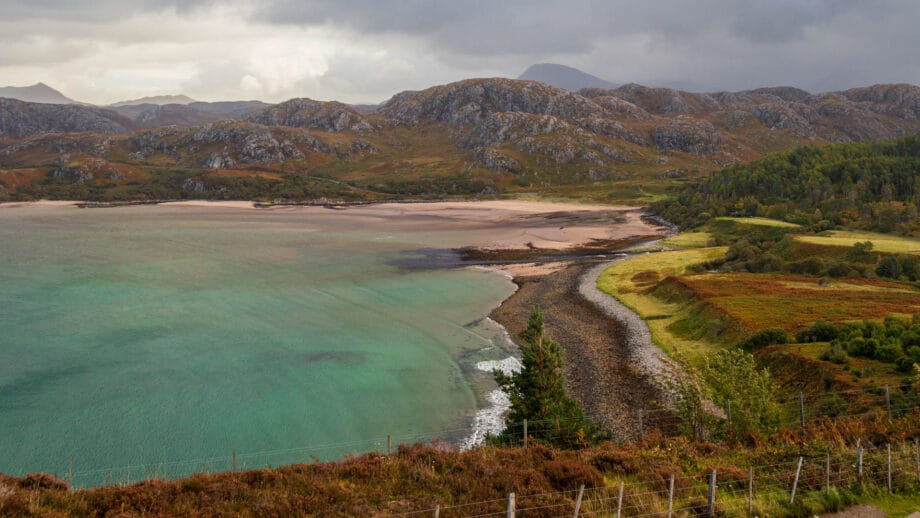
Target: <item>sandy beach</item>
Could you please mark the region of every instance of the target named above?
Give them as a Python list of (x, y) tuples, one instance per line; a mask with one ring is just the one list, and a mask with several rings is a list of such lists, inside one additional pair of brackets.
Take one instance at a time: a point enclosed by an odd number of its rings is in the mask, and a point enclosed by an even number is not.
[[(660, 236), (663, 229), (643, 220), (641, 211), (635, 207), (573, 204), (511, 200), (391, 203), (344, 206), (316, 206), (280, 205), (261, 208), (248, 201), (183, 200), (163, 202), (153, 205), (138, 205), (143, 207), (186, 208), (193, 210), (238, 210), (294, 213), (310, 218), (330, 218), (353, 221), (356, 225), (367, 224), (382, 220), (401, 230), (443, 232), (479, 230), (474, 240), (457, 245), (487, 251), (533, 250), (537, 256), (539, 250), (568, 250), (593, 244)], [(76, 207), (85, 202), (73, 201), (41, 200), (29, 202), (13, 202), (0, 204), (0, 208)], [(519, 266), (515, 273), (521, 275), (529, 274)], [(122, 210), (132, 205), (114, 205)]]

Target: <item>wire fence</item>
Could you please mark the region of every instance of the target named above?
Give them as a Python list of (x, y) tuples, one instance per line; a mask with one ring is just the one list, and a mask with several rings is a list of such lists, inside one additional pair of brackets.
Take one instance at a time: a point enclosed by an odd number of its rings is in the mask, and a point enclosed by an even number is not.
[[(110, 485), (133, 483), (154, 478), (171, 478), (197, 473), (209, 473), (232, 470), (260, 468), (299, 463), (312, 463), (320, 460), (367, 452), (390, 453), (402, 444), (431, 443), (447, 448), (457, 448), (449, 441), (470, 432), (469, 428), (454, 428), (444, 430), (418, 431), (359, 440), (306, 445), (296, 447), (245, 452), (228, 451), (225, 455), (81, 470), (77, 458), (71, 458), (69, 464), (56, 473), (65, 476), (74, 488), (103, 484)], [(780, 399), (777, 403), (780, 410), (780, 427), (786, 429), (799, 428), (822, 421), (839, 418), (862, 419), (894, 419), (920, 410), (920, 398), (910, 385), (871, 387)], [(664, 408), (639, 409), (630, 415), (614, 414), (594, 414), (586, 417), (605, 428), (610, 441), (622, 444), (638, 441), (652, 434), (675, 436), (686, 434), (690, 425), (672, 410)], [(584, 438), (569, 432), (579, 422), (555, 419), (546, 421), (534, 420), (507, 424), (503, 433), (487, 438), (486, 444), (502, 446), (525, 446), (535, 441), (547, 442), (565, 448), (577, 448), (586, 446)], [(725, 416), (710, 415), (706, 422), (705, 439), (718, 442), (725, 434), (731, 415), (731, 410)], [(846, 410), (834, 403), (844, 397), (848, 403)], [(610, 423), (616, 423), (615, 427), (604, 427)]]
[(806, 499), (828, 498), (842, 489), (865, 489), (870, 487), (893, 494), (920, 495), (920, 444), (916, 441), (902, 441), (869, 448), (858, 447), (850, 451), (818, 452), (766, 465), (746, 466), (718, 466), (692, 474), (676, 473), (664, 479), (660, 477), (644, 479), (637, 475), (612, 481), (603, 486), (532, 495), (510, 494), (488, 500), (450, 505), (440, 505), (403, 513), (397, 516), (469, 517), (501, 516), (506, 517), (653, 517), (754, 516), (794, 514), (796, 503)]

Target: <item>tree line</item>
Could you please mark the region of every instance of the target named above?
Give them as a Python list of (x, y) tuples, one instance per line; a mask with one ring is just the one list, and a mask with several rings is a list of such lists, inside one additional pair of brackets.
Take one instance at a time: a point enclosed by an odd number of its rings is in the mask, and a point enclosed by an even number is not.
[(748, 164), (736, 164), (679, 187), (672, 198), (651, 204), (652, 211), (684, 228), (697, 226), (716, 216), (760, 216), (824, 228), (840, 226), (885, 232), (914, 233), (920, 226), (920, 135), (895, 140), (867, 143), (852, 143), (802, 147), (784, 152), (774, 153)]

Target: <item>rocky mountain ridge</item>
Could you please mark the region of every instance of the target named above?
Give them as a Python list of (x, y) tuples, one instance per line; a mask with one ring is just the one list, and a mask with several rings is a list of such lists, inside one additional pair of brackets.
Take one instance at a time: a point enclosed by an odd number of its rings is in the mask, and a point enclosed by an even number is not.
[(630, 84), (612, 89), (590, 88), (574, 92), (533, 81), (484, 77), (397, 94), (370, 114), (343, 103), (300, 98), (273, 105), (251, 102), (121, 106), (115, 110), (76, 105), (46, 105), (0, 99), (0, 156), (0, 183), (5, 170), (28, 170), (33, 180), (57, 166), (79, 167), (91, 159), (140, 170), (166, 166), (262, 175), (267, 170), (280, 174), (317, 172), (379, 188), (425, 178), (480, 178), (493, 189), (590, 183), (647, 177), (655, 181), (702, 174), (730, 163), (748, 161), (768, 152), (799, 144), (884, 139), (920, 132), (920, 87), (909, 85), (880, 85), (818, 95), (785, 86), (737, 92), (695, 93)]

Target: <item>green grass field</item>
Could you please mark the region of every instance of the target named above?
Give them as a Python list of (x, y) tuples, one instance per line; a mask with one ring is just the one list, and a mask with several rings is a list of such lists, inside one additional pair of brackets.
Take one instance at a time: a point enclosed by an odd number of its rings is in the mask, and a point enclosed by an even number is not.
[(684, 232), (660, 241), (660, 245), (671, 248), (696, 248), (707, 247), (712, 237), (712, 233), (702, 231), (696, 232)]
[(852, 247), (855, 243), (870, 241), (873, 245), (873, 251), (877, 252), (899, 254), (913, 254), (920, 255), (920, 239), (883, 234), (864, 232), (838, 231), (831, 231), (816, 235), (796, 235), (795, 240), (800, 242), (825, 246)]
[(626, 259), (613, 265), (601, 274), (598, 279), (598, 288), (616, 298), (647, 321), (656, 344), (669, 354), (697, 358), (713, 349), (712, 345), (699, 340), (691, 340), (680, 337), (668, 329), (671, 324), (688, 317), (691, 310), (686, 303), (668, 302), (652, 295), (650, 291), (661, 281), (670, 276), (683, 275), (692, 266), (718, 258), (725, 254), (727, 247), (708, 247), (646, 254)]
[(773, 219), (758, 217), (718, 217), (713, 219), (716, 221), (729, 221), (737, 223), (750, 225), (789, 228), (798, 228), (801, 226), (796, 224)]

